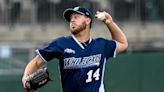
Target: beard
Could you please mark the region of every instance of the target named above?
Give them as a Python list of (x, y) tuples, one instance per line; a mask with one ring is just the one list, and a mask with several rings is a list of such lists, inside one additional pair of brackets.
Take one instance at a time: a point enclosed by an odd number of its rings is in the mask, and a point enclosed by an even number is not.
[(86, 29), (86, 25), (85, 22), (81, 22), (83, 23), (76, 28), (71, 28), (71, 33), (75, 35), (81, 32), (81, 31)]

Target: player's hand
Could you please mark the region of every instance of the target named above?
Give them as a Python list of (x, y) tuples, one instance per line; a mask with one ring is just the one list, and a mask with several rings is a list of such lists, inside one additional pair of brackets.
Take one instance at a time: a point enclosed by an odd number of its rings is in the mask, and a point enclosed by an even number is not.
[[(103, 21), (105, 24), (109, 24), (113, 22), (113, 20), (111, 16), (108, 12), (105, 11), (101, 12), (101, 14), (102, 13), (106, 16), (100, 21)], [(97, 11), (95, 15), (96, 19), (98, 16), (98, 15), (100, 12), (101, 11)]]
[(27, 82), (27, 78), (23, 77), (22, 79), (22, 83), (23, 87), (24, 88), (26, 92), (30, 92), (30, 90), (28, 90), (28, 88), (26, 84)]

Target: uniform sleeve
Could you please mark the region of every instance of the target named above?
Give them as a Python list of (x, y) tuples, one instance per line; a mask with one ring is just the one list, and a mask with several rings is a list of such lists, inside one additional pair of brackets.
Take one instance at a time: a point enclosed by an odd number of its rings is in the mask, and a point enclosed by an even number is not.
[(105, 50), (104, 48), (105, 52), (104, 50), (106, 58), (109, 59), (107, 58), (111, 57), (115, 58), (116, 56), (117, 45), (117, 41), (113, 40), (106, 40), (105, 43)]
[(36, 54), (40, 56), (41, 59), (45, 62), (47, 62), (55, 58), (59, 58), (60, 57), (62, 52), (59, 47), (57, 43), (57, 41), (53, 41), (46, 46), (42, 48), (36, 50)]

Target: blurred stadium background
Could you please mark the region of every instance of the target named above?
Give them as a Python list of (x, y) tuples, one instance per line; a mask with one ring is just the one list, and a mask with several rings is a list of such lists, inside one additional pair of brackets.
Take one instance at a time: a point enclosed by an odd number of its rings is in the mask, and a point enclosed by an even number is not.
[[(116, 59), (111, 59), (111, 62), (107, 63), (105, 75), (106, 92), (164, 92), (164, 66), (164, 24), (164, 0), (0, 0), (0, 92), (9, 92), (13, 91), (18, 92), (24, 92), (22, 87), (21, 80), (22, 74), (26, 64), (34, 57), (34, 53), (35, 49), (41, 47), (48, 42), (55, 38), (60, 36), (69, 35), (69, 27), (67, 22), (63, 18), (62, 13), (66, 8), (75, 6), (79, 5), (84, 6), (88, 8), (94, 13), (98, 10), (102, 11), (103, 10), (109, 11), (115, 20), (123, 30), (127, 37), (129, 42), (129, 46), (128, 50), (124, 53), (120, 54)], [(54, 81), (50, 83), (42, 88), (35, 92), (61, 92), (61, 86), (57, 62), (52, 62), (47, 64), (49, 70)], [(92, 28), (92, 37), (101, 37), (108, 38), (109, 34), (106, 27), (100, 22), (95, 19)]]

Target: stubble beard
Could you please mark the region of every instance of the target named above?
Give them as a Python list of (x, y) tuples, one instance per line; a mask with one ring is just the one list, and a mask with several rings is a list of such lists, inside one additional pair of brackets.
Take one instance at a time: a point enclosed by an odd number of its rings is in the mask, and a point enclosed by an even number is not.
[(84, 21), (82, 24), (75, 29), (71, 29), (71, 33), (74, 35), (75, 35), (81, 32), (81, 31), (86, 29), (86, 25)]

